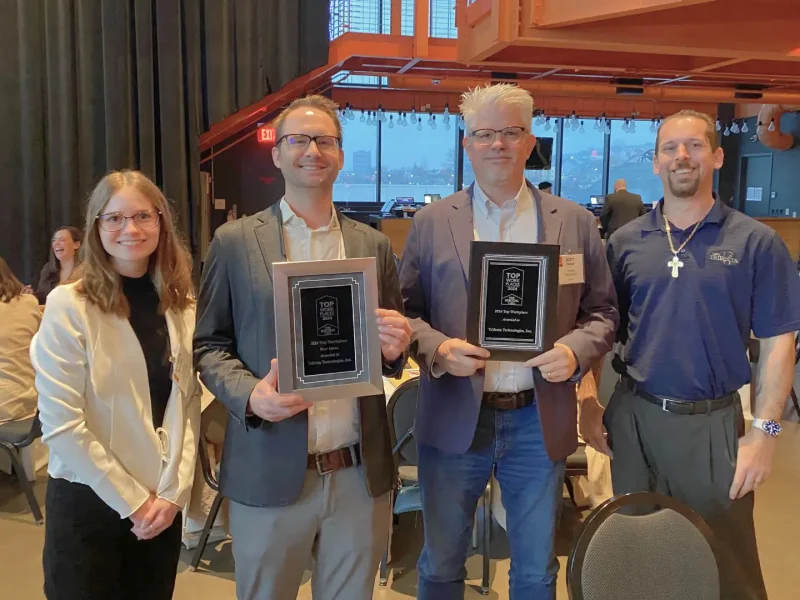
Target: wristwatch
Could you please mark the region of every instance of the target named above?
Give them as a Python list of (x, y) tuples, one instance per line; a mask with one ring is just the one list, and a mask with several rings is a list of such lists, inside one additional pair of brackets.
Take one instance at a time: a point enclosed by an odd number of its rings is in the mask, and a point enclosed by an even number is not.
[(760, 429), (772, 437), (777, 437), (781, 433), (782, 429), (780, 423), (776, 421), (772, 420), (767, 420), (758, 418), (754, 418), (753, 423), (753, 427)]

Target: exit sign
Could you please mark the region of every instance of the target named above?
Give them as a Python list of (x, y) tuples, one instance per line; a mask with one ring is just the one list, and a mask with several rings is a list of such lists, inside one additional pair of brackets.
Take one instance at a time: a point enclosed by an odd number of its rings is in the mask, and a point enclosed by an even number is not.
[(275, 128), (267, 126), (263, 126), (258, 128), (257, 134), (259, 143), (275, 143), (276, 137), (276, 133)]

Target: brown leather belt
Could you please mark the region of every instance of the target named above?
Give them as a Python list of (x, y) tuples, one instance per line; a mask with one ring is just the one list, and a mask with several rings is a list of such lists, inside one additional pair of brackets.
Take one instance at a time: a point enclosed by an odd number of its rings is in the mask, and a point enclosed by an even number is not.
[(482, 398), (482, 404), (490, 408), (501, 410), (513, 410), (523, 408), (530, 405), (534, 402), (534, 389), (514, 393), (496, 392), (484, 392)]
[(315, 470), (321, 475), (325, 475), (341, 469), (353, 467), (360, 464), (360, 444), (355, 445), (320, 454), (312, 455), (308, 455), (307, 468), (310, 470)]

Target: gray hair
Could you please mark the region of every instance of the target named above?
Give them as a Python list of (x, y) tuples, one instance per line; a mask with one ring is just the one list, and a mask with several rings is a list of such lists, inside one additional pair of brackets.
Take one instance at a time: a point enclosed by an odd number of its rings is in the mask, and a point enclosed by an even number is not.
[(492, 85), (480, 86), (465, 92), (461, 95), (460, 111), (465, 120), (467, 132), (471, 132), (475, 116), (482, 109), (503, 104), (517, 107), (522, 113), (523, 119), (529, 129), (533, 117), (534, 105), (534, 100), (530, 92), (512, 84), (506, 83), (499, 83)]

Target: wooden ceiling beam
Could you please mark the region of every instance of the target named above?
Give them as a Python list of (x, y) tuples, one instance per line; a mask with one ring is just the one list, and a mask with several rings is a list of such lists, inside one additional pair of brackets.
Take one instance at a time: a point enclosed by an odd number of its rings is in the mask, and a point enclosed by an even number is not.
[(552, 28), (563, 27), (653, 12), (685, 7), (690, 5), (708, 3), (717, 0), (606, 0), (602, 2), (591, 2), (584, 0), (533, 0), (532, 5), (532, 23), (538, 27), (545, 28)]

